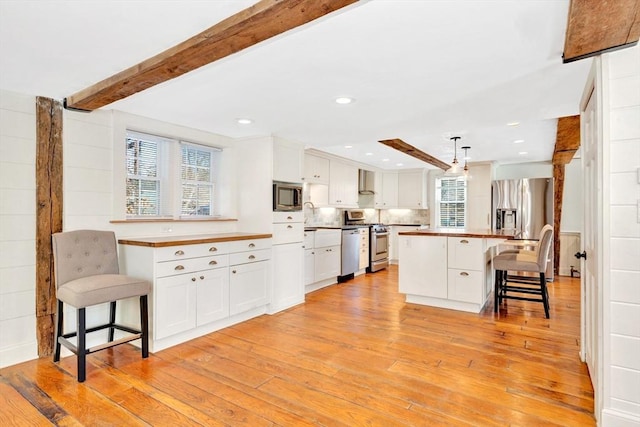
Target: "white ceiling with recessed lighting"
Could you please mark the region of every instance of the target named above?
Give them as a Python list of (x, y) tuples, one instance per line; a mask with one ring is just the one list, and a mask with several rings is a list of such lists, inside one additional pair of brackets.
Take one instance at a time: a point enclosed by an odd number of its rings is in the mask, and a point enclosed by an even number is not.
[[(551, 160), (558, 117), (576, 115), (592, 60), (561, 64), (569, 0), (371, 0), (360, 2), (321, 19), (106, 107), (116, 109), (237, 138), (259, 135), (274, 135), (304, 143), (310, 147), (386, 169), (432, 167), (381, 144), (377, 140), (399, 138), (450, 164), (453, 157), (452, 136), (461, 136), (457, 157), (462, 158), (461, 146), (470, 146), (469, 160), (514, 163)], [(256, 2), (252, 0), (113, 1), (99, 0), (1, 1), (0, 6), (0, 89), (61, 99), (166, 49)], [(340, 96), (354, 99), (350, 104), (335, 103)], [(240, 117), (252, 120), (250, 124), (238, 124)]]

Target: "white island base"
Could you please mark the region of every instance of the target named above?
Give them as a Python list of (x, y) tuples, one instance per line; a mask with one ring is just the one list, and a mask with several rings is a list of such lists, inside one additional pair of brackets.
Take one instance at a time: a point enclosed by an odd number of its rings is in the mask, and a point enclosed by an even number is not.
[(479, 313), (484, 307), (493, 287), (493, 277), (491, 265), (492, 248), (511, 236), (505, 236), (487, 231), (472, 232), (460, 230), (451, 230), (435, 229), (431, 230), (404, 232), (399, 234), (399, 292), (406, 294), (406, 302), (475, 313)]

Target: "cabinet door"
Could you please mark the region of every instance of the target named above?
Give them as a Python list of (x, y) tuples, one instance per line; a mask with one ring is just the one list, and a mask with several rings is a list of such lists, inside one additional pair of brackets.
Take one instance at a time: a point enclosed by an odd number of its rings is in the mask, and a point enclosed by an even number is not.
[(311, 284), (315, 282), (315, 249), (306, 249), (304, 255), (304, 282), (305, 286)]
[(272, 260), (273, 264), (273, 271), (271, 308), (275, 311), (284, 309), (300, 303), (304, 301), (304, 263), (303, 265), (304, 250), (301, 243), (292, 243), (294, 244), (274, 245), (272, 250), (273, 254)]
[(376, 209), (380, 209), (384, 207), (383, 202), (384, 202), (383, 197), (383, 172), (375, 172), (374, 187), (374, 206)]
[(273, 179), (279, 181), (299, 183), (303, 181), (303, 163), (304, 147), (300, 144), (281, 141), (274, 141), (273, 156)]
[(173, 276), (157, 279), (155, 290), (155, 311), (154, 316), (155, 320), (154, 339), (159, 339), (194, 328), (196, 324), (196, 277), (194, 273)]
[(315, 248), (315, 281), (319, 281), (331, 278), (335, 278), (340, 275), (341, 267), (340, 245), (331, 247)]
[(230, 316), (229, 315), (229, 268), (219, 268), (217, 269), (207, 270), (196, 273), (197, 279), (197, 326), (201, 325)]
[(262, 261), (246, 264), (230, 266), (230, 314), (234, 315), (269, 303), (269, 286), (270, 278), (269, 261)]
[(435, 236), (399, 236), (399, 292), (407, 294), (447, 299), (448, 294), (447, 283), (448, 278), (447, 259), (447, 237)]
[(335, 206), (343, 206), (347, 207), (352, 206), (357, 207), (358, 199), (358, 171), (356, 167), (336, 161), (330, 161), (330, 168), (329, 191), (329, 204)]
[(396, 208), (398, 205), (398, 173), (388, 173), (383, 173), (382, 188), (382, 207), (386, 209), (391, 208)]
[(470, 270), (448, 269), (448, 299), (453, 300), (478, 304), (482, 304), (483, 300), (483, 275), (481, 271)]
[(449, 268), (472, 270), (483, 270), (485, 257), (484, 248), (484, 242), (482, 238), (452, 237), (448, 237), (448, 264)]
[(426, 183), (422, 172), (412, 172), (410, 173), (402, 173), (398, 174), (398, 207), (403, 208), (421, 209), (426, 207)]
[(310, 183), (323, 184), (328, 185), (329, 181), (329, 159), (316, 156), (309, 154), (305, 154), (305, 162), (304, 166), (305, 172), (304, 176), (306, 182)]

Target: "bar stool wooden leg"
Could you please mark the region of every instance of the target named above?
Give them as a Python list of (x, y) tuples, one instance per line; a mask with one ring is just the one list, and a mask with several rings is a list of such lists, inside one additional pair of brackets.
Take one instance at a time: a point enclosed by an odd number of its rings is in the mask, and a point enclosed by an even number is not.
[(501, 274), (501, 270), (495, 270), (495, 274), (494, 295), (494, 313), (498, 313), (499, 300), (500, 280)]
[(84, 382), (86, 378), (86, 315), (85, 308), (81, 308), (77, 310), (77, 370), (77, 374), (78, 382)]
[(56, 315), (57, 319), (56, 326), (55, 341), (54, 362), (59, 362), (60, 359), (61, 345), (59, 341), (59, 337), (64, 333), (63, 328), (63, 315), (64, 305), (62, 301), (58, 300), (58, 306)]
[(142, 356), (143, 358), (147, 358), (149, 354), (148, 345), (149, 336), (148, 331), (148, 304), (147, 295), (141, 295), (140, 298), (140, 304), (141, 326), (141, 330), (142, 334), (141, 338)]
[[(116, 301), (112, 301), (111, 303), (110, 301), (110, 314), (109, 321), (110, 325), (115, 325), (116, 315)], [(114, 340), (114, 336), (115, 328), (112, 326), (109, 328), (108, 341), (111, 342)]]
[(545, 312), (546, 318), (550, 318), (549, 307), (548, 290), (547, 290), (545, 274), (544, 273), (540, 273), (541, 296)]

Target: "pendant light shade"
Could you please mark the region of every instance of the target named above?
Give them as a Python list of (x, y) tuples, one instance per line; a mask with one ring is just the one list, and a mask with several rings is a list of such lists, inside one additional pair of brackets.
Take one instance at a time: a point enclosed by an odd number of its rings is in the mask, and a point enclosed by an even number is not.
[(472, 179), (467, 162), (468, 158), (468, 150), (472, 147), (468, 146), (462, 146), (464, 147), (460, 147), (464, 150), (465, 153), (464, 158), (465, 161), (463, 169), (463, 174), (466, 179)]
[(460, 168), (459, 163), (457, 157), (457, 141), (462, 138), (458, 136), (457, 136), (449, 138), (454, 142), (454, 156), (451, 167), (445, 172), (445, 174), (450, 175), (456, 175), (460, 174)]

